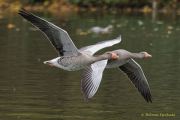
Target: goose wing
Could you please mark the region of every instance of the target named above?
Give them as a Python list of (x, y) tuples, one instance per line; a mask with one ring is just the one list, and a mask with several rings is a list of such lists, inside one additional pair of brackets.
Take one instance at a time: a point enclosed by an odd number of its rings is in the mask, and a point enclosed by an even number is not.
[(34, 25), (36, 27), (39, 29), (47, 36), (51, 43), (55, 48), (58, 52), (60, 56), (76, 55), (78, 54), (78, 50), (72, 41), (70, 37), (66, 31), (47, 21), (37, 16), (32, 14), (32, 13), (25, 11), (27, 10), (21, 9), (18, 14), (19, 14)]
[(144, 74), (142, 69), (141, 68), (139, 64), (132, 59), (131, 58), (128, 62), (121, 66), (119, 66), (120, 69), (125, 73), (126, 73), (129, 78), (141, 94), (147, 102), (152, 102), (152, 99), (149, 85), (147, 80)]
[(83, 52), (87, 52), (92, 55), (98, 51), (104, 48), (112, 46), (121, 42), (121, 36), (118, 37), (118, 38), (111, 40), (99, 42), (93, 45), (87, 46), (80, 49), (79, 50)]
[(108, 60), (101, 60), (103, 61), (99, 61), (92, 64), (84, 70), (83, 77), (81, 81), (81, 89), (86, 100), (87, 100), (93, 97), (97, 91), (100, 84), (102, 78), (103, 72), (106, 66)]

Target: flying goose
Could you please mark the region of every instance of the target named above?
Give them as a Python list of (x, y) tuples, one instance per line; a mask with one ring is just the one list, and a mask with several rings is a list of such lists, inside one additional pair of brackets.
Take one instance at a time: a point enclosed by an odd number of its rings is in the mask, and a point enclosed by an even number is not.
[[(31, 23), (41, 31), (45, 34), (50, 42), (54, 47), (59, 54), (59, 57), (55, 58), (51, 60), (45, 61), (44, 64), (57, 67), (68, 71), (73, 71), (85, 68), (89, 65), (93, 63), (98, 64), (97, 60), (98, 61), (104, 60), (107, 61), (107, 59), (117, 59), (118, 57), (115, 53), (109, 52), (103, 53), (105, 54), (93, 56), (97, 51), (103, 48), (111, 46), (121, 42), (121, 37), (119, 37), (115, 39), (107, 41), (103, 41), (98, 43), (94, 45), (87, 46), (80, 49), (77, 49), (66, 31), (59, 27), (31, 13), (23, 9), (21, 9), (20, 11), (19, 9), (19, 14)], [(100, 67), (100, 69), (104, 69), (102, 68)]]
[[(60, 68), (70, 71), (77, 70), (84, 68), (85, 68), (84, 75), (83, 73), (84, 78), (82, 81), (82, 85), (81, 87), (83, 92), (86, 99), (93, 97), (97, 90), (99, 86), (102, 76), (103, 72), (105, 68), (118, 67), (128, 74), (128, 75), (138, 89), (147, 100), (147, 101), (151, 101), (151, 95), (150, 93), (148, 84), (144, 75), (139, 65), (136, 62), (135, 65), (140, 70), (136, 70), (139, 72), (135, 72), (131, 70), (127, 69), (127, 67), (132, 60), (130, 58), (136, 58), (138, 57), (137, 53), (136, 56), (125, 59), (122, 59), (124, 55), (119, 55), (117, 51), (113, 51), (107, 52), (102, 55), (97, 56), (93, 56), (97, 51), (103, 48), (112, 46), (113, 45), (121, 42), (121, 37), (119, 37), (113, 40), (105, 41), (90, 46), (84, 47), (78, 50), (74, 44), (66, 31), (43, 19), (30, 13), (23, 9), (22, 8), (19, 12), (20, 15), (30, 22), (36, 27), (42, 31), (48, 38), (49, 39), (51, 44), (55, 47), (56, 51), (59, 53), (59, 57), (53, 59), (48, 61), (45, 61), (44, 64), (46, 64)], [(145, 52), (143, 54), (143, 52), (138, 56), (143, 58), (150, 57), (150, 55)], [(133, 75), (138, 76), (138, 80), (134, 79)]]
[[(82, 69), (86, 67), (86, 66), (98, 61), (102, 60), (111, 59), (117, 59), (118, 56), (115, 54), (111, 52), (103, 53), (105, 54), (93, 56), (94, 53), (103, 48), (112, 46), (113, 45), (121, 42), (121, 37), (119, 37), (115, 39), (107, 41), (100, 42), (94, 45), (88, 46), (78, 50), (72, 41), (70, 37), (66, 31), (59, 27), (58, 27), (52, 23), (49, 22), (23, 9), (21, 9), (18, 14), (19, 14), (32, 24), (39, 29), (46, 35), (48, 39), (55, 48), (59, 54), (59, 57), (52, 59), (53, 60), (44, 61), (44, 64), (49, 64), (47, 65), (53, 66), (69, 71), (73, 71)], [(91, 47), (91, 54), (89, 54), (89, 52), (83, 49)]]
[[(151, 55), (146, 52), (132, 53), (126, 50), (120, 49), (119, 50), (111, 51), (109, 52), (115, 53), (118, 57), (117, 59), (113, 60), (104, 60), (96, 62), (88, 66), (84, 71), (83, 76), (81, 82), (81, 88), (85, 98), (87, 100), (93, 97), (97, 91), (101, 81), (103, 74), (104, 69), (107, 68), (118, 68), (126, 74), (147, 102), (152, 102), (152, 99), (150, 90), (148, 82), (145, 76), (141, 67), (134, 59), (141, 59), (153, 57)], [(88, 47), (87, 50), (89, 49)]]

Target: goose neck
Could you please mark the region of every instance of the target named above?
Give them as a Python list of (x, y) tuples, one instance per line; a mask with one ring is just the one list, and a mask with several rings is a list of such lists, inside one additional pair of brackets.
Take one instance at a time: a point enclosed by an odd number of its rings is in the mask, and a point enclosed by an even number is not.
[(144, 58), (144, 55), (140, 53), (131, 53), (131, 57), (133, 58), (137, 58), (140, 59)]
[(109, 53), (104, 53), (106, 54), (98, 55), (94, 56), (94, 62), (102, 60), (109, 59), (107, 60), (111, 59), (111, 54)]

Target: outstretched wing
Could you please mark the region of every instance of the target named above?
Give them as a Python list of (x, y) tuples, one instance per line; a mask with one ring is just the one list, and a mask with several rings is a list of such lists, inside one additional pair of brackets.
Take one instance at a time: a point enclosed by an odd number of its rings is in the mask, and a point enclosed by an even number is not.
[(120, 36), (117, 38), (112, 40), (104, 41), (97, 43), (93, 45), (87, 46), (80, 49), (79, 50), (83, 52), (87, 52), (92, 55), (98, 51), (104, 48), (112, 46), (121, 42), (121, 36)]
[(148, 82), (143, 72), (143, 71), (138, 63), (137, 63), (132, 59), (130, 59), (127, 63), (121, 66), (118, 67), (122, 70), (122, 71), (126, 73), (129, 78), (138, 90), (147, 102), (152, 102), (152, 99), (150, 90)]
[(103, 72), (106, 66), (108, 60), (101, 60), (103, 61), (99, 61), (92, 64), (84, 70), (83, 77), (81, 81), (81, 89), (86, 100), (87, 100), (93, 97), (97, 91), (100, 84), (102, 78)]
[(49, 39), (52, 44), (53, 45), (60, 55), (61, 56), (73, 55), (77, 55), (78, 54), (78, 50), (74, 44), (66, 31), (47, 21), (39, 17), (32, 14), (32, 13), (25, 11), (27, 10), (21, 9), (18, 14), (19, 14), (34, 25), (36, 27), (42, 31)]

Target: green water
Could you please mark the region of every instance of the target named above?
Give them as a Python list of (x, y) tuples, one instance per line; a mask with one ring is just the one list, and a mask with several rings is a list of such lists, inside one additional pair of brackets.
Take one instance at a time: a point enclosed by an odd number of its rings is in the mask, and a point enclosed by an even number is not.
[[(0, 77), (0, 120), (133, 120), (163, 120), (167, 119), (180, 120), (180, 90), (180, 40), (180, 26), (179, 17), (177, 20), (173, 20), (169, 17), (160, 17), (158, 21), (152, 22), (151, 16), (136, 15), (90, 14), (84, 13), (79, 15), (75, 15), (67, 19), (47, 14), (39, 14), (42, 16), (68, 31), (75, 44), (78, 48), (101, 41), (115, 38), (121, 34), (122, 36), (122, 43), (102, 51), (112, 50), (121, 48), (134, 52), (147, 51), (153, 55), (153, 58), (148, 60), (138, 60), (138, 63), (141, 64), (149, 82), (153, 98), (153, 104), (147, 104), (125, 75), (117, 69), (109, 69), (105, 70), (102, 82), (97, 93), (91, 101), (87, 102), (84, 101), (80, 90), (81, 71), (73, 72), (69, 72), (59, 69), (50, 67), (43, 64), (43, 61), (51, 59), (58, 56), (44, 35), (38, 31), (34, 31), (32, 25), (24, 21), (20, 16), (8, 17), (0, 20)], [(111, 34), (103, 35), (97, 35), (93, 34), (83, 35), (77, 31), (86, 31), (93, 26), (106, 26), (110, 24), (114, 26), (113, 32)], [(146, 113), (160, 115), (160, 113), (167, 114), (175, 114), (175, 117), (147, 116)], [(7, 29), (7, 23), (13, 23), (16, 27), (12, 29)]]

